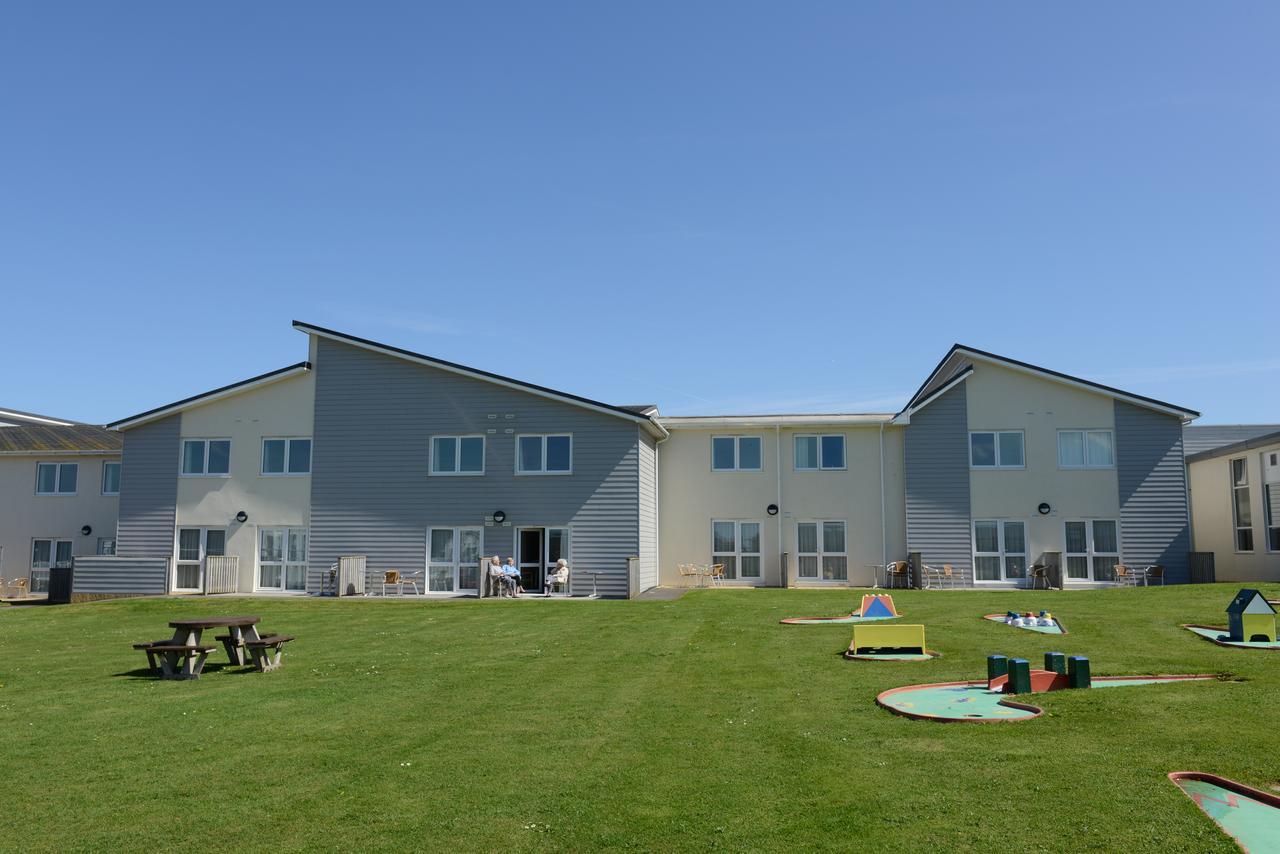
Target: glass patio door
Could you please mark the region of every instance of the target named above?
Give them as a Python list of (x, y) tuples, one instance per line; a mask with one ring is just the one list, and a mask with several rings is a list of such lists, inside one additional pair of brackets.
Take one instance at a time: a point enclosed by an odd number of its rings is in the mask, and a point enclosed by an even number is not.
[(562, 527), (519, 528), (517, 535), (517, 549), (516, 562), (521, 574), (521, 585), (527, 592), (542, 592), (547, 572), (552, 570), (560, 559), (570, 560), (570, 533), (568, 528)]
[(260, 540), (258, 576), (258, 589), (288, 592), (302, 592), (306, 590), (307, 561), (307, 530), (300, 528), (262, 528), (259, 533)]
[(174, 571), (173, 588), (174, 592), (199, 592), (203, 590), (204, 570), (204, 559), (209, 556), (225, 556), (225, 531), (220, 529), (180, 528), (178, 532), (177, 558)]
[(427, 592), (436, 593), (467, 592), (479, 592), (479, 562), (481, 554), (482, 528), (471, 527), (467, 528), (433, 528), (429, 529)]
[(1120, 562), (1117, 520), (1070, 520), (1064, 523), (1064, 548), (1067, 580), (1109, 582), (1114, 580), (1114, 566)]

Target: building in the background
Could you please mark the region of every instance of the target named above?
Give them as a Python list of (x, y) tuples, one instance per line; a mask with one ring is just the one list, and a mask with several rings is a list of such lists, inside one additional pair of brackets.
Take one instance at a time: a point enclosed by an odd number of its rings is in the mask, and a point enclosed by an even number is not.
[(1195, 550), (1212, 553), (1217, 581), (1280, 581), (1280, 424), (1219, 427), (1188, 428), (1188, 440), (1195, 436), (1201, 449), (1187, 456)]

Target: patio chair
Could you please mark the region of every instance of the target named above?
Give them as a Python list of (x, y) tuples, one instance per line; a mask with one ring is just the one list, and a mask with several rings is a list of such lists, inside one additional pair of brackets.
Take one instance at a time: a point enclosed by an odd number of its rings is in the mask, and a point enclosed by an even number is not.
[(709, 567), (709, 578), (713, 586), (723, 586), (725, 578), (724, 564), (714, 564)]
[[(27, 598), (29, 595), (29, 579), (25, 577), (11, 579), (6, 583), (11, 592), (10, 598)], [(0, 595), (2, 595), (6, 585), (0, 581)], [(17, 595), (12, 595), (13, 590), (17, 590)]]
[(1117, 564), (1112, 567), (1114, 583), (1123, 586), (1136, 586), (1138, 582), (1139, 578), (1136, 572), (1124, 564)]
[(698, 582), (699, 574), (697, 567), (691, 564), (678, 564), (678, 571), (682, 587), (696, 586)]
[(488, 586), (488, 596), (501, 598), (507, 595), (508, 591), (504, 579), (504, 574), (501, 567), (490, 565), (486, 574)]
[(921, 566), (922, 585), (924, 589), (933, 589), (935, 586), (940, 588), (942, 583), (943, 575), (941, 568), (926, 564)]
[(1044, 564), (1034, 564), (1029, 568), (1028, 575), (1031, 589), (1051, 589), (1048, 572), (1050, 568)]
[(886, 566), (886, 581), (889, 588), (901, 587), (906, 588), (910, 586), (910, 564), (906, 561), (894, 561)]
[(954, 588), (956, 581), (956, 575), (951, 564), (944, 564), (941, 571), (946, 588)]
[(1149, 587), (1156, 580), (1162, 587), (1164, 584), (1164, 569), (1163, 565), (1156, 564), (1149, 567), (1145, 574), (1145, 582)]
[(415, 594), (419, 592), (416, 578), (396, 570), (385, 570), (382, 586), (382, 595), (386, 597), (386, 590), (388, 585), (392, 585), (396, 587), (397, 595), (403, 595), (405, 585), (408, 584), (414, 588)]

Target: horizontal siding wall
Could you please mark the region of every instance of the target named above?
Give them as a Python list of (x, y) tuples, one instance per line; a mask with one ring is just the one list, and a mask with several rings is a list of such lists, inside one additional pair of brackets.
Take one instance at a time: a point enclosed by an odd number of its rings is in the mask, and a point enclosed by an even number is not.
[(180, 415), (175, 415), (124, 432), (117, 537), (117, 554), (128, 556), (171, 557), (174, 551), (175, 521), (179, 457)]
[(638, 593), (658, 585), (657, 528), (657, 450), (655, 442), (642, 428), (638, 428), (640, 443), (638, 447), (639, 455), (638, 475), (639, 491), (639, 563), (636, 589)]
[(949, 563), (965, 584), (972, 583), (968, 431), (966, 387), (962, 382), (913, 415), (905, 433), (906, 513), (908, 552), (920, 551), (924, 563), (937, 566)]
[(169, 558), (165, 557), (86, 556), (73, 558), (73, 592), (79, 594), (166, 594), (168, 585)]
[(1116, 461), (1121, 517), (1122, 559), (1129, 564), (1162, 564), (1165, 568), (1166, 582), (1186, 583), (1189, 579), (1190, 535), (1188, 517), (1188, 502), (1181, 419), (1121, 402), (1115, 401)]
[[(628, 593), (627, 558), (638, 553), (638, 440), (637, 423), (323, 338), (317, 344), (313, 469), (311, 481), (310, 589), (318, 590), (321, 576), (342, 554), (366, 554), (370, 572), (425, 570), (428, 527), (479, 526), (498, 509), (506, 512), (506, 524), (483, 528), (483, 553), (512, 556), (519, 526), (570, 526), (571, 590), (590, 593), (591, 581), (584, 573), (599, 572), (598, 589), (602, 595), (624, 596)], [(515, 437), (517, 433), (573, 433), (573, 475), (515, 476)], [(482, 476), (431, 476), (429, 453), (431, 435), (485, 434), (486, 473)]]

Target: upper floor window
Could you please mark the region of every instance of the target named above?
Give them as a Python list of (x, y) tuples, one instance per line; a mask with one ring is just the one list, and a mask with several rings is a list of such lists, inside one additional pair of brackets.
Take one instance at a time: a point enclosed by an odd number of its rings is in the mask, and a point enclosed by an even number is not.
[(118, 495), (120, 490), (120, 472), (121, 462), (107, 461), (103, 463), (102, 478), (102, 489), (101, 491), (103, 495)]
[(36, 495), (73, 495), (77, 493), (78, 463), (37, 463), (37, 472)]
[(794, 466), (796, 471), (833, 470), (845, 470), (845, 436), (840, 434), (817, 436), (796, 436), (794, 442)]
[(483, 436), (434, 436), (431, 442), (431, 475), (478, 475), (484, 473), (485, 441)]
[(1238, 458), (1229, 461), (1232, 483), (1232, 497), (1236, 552), (1252, 552), (1254, 547), (1250, 493), (1246, 458)]
[(1113, 432), (1109, 430), (1059, 430), (1058, 435), (1058, 446), (1059, 466), (1063, 468), (1109, 468), (1114, 466)]
[(518, 474), (569, 474), (572, 470), (572, 437), (568, 434), (553, 434), (549, 435), (521, 435), (517, 437), (517, 464), (516, 469)]
[(183, 441), (183, 448), (181, 474), (191, 476), (211, 475), (216, 476), (224, 476), (229, 474), (229, 464), (231, 439), (188, 439)]
[(1024, 445), (1024, 436), (1022, 431), (983, 431), (970, 433), (971, 466), (975, 468), (1025, 468)]
[(762, 439), (757, 436), (723, 436), (712, 438), (712, 471), (760, 471), (762, 467)]
[(304, 475), (311, 473), (311, 454), (312, 440), (308, 438), (264, 438), (262, 445), (262, 456), (261, 475)]
[(116, 554), (116, 542), (115, 538), (99, 537), (97, 540), (97, 545), (96, 554), (102, 556), (112, 556)]

